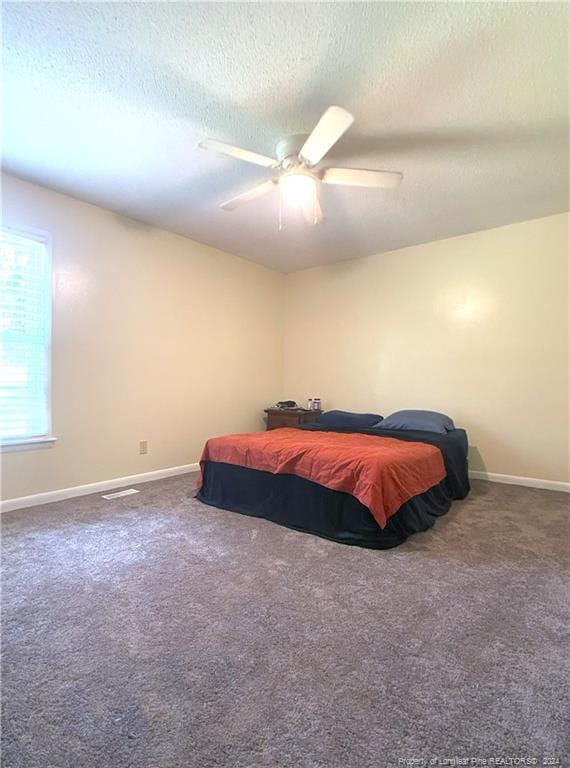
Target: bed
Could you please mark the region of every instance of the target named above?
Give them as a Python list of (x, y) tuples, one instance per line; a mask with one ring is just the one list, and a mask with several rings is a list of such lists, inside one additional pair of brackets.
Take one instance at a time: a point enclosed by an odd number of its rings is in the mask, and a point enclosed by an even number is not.
[(281, 525), (343, 543), (378, 549), (387, 549), (401, 544), (413, 533), (430, 529), (439, 517), (448, 512), (453, 500), (465, 498), (470, 490), (467, 469), (467, 436), (463, 429), (454, 429), (443, 434), (422, 431), (373, 428), (357, 429), (312, 424), (295, 428), (213, 438), (207, 441), (200, 464), (201, 470), (197, 498), (208, 505), (272, 521)]

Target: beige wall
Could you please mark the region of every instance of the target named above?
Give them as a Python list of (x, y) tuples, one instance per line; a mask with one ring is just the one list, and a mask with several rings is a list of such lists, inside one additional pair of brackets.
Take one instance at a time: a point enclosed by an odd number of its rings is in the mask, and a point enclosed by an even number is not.
[[(472, 469), (552, 480), (568, 480), (568, 214), (554, 216), (284, 276), (239, 258), (10, 177), (3, 176), (4, 225), (47, 230), (53, 237), (54, 289), (53, 350), (53, 423), (58, 442), (51, 448), (2, 454), (4, 499), (195, 462), (207, 436), (263, 428), (261, 409), (278, 398), (320, 396), (327, 407), (388, 412), (414, 406), (445, 411), (469, 431)], [(138, 455), (138, 442), (149, 440), (149, 455)]]
[(285, 372), (284, 394), (298, 400), (320, 395), (326, 407), (387, 413), (401, 408), (428, 408), (448, 413), (468, 431), (471, 444), (471, 469), (552, 480), (568, 480), (568, 214), (563, 214), (291, 274), (286, 279)]
[[(58, 440), (53, 448), (3, 454), (3, 498), (10, 498), (194, 462), (198, 459), (204, 440), (213, 434), (262, 428), (262, 408), (280, 397), (282, 380), (281, 309), (283, 276), (268, 269), (170, 233), (128, 220), (96, 207), (4, 175), (3, 180), (3, 216), (5, 225), (47, 230), (53, 235), (54, 299), (53, 334), (53, 430)], [(149, 440), (149, 455), (139, 456), (137, 447), (140, 439)]]

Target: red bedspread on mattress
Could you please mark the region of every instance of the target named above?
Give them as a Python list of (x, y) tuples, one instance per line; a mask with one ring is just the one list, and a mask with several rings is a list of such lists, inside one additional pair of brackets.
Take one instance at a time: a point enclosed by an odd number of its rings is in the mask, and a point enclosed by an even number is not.
[(207, 441), (200, 460), (201, 468), (208, 461), (227, 463), (277, 474), (293, 474), (334, 490), (350, 494), (366, 506), (382, 529), (390, 517), (409, 499), (426, 491), (441, 481), (446, 475), (442, 454), (437, 447), (419, 442), (413, 442), (384, 437), (351, 433), (308, 431), (291, 428), (279, 428), (271, 431), (215, 437)]

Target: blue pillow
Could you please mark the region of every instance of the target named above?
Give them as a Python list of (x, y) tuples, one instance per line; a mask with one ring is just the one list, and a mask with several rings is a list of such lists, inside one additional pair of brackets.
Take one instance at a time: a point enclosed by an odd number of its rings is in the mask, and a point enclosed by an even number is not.
[(377, 426), (382, 429), (391, 429), (412, 430), (427, 431), (439, 433), (445, 433), (455, 429), (453, 421), (449, 416), (438, 412), (425, 410), (402, 410), (393, 413), (380, 422)]
[(317, 423), (323, 426), (352, 428), (356, 429), (365, 428), (369, 428), (381, 421), (383, 417), (377, 414), (362, 414), (338, 410), (332, 410), (320, 414), (317, 419)]

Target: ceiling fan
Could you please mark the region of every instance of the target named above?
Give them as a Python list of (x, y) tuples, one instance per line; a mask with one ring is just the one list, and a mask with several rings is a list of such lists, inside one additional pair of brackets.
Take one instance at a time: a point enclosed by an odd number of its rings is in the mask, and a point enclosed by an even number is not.
[(277, 185), (283, 201), (301, 208), (306, 219), (311, 224), (321, 223), (324, 219), (318, 196), (319, 183), (380, 188), (394, 188), (401, 182), (403, 175), (398, 172), (343, 168), (326, 168), (320, 171), (316, 167), (326, 154), (348, 129), (354, 121), (353, 115), (341, 107), (331, 106), (323, 114), (310, 135), (296, 135), (287, 137), (278, 143), (276, 149), (276, 159), (212, 139), (205, 139), (198, 144), (200, 148), (262, 166), (277, 172), (274, 177), (223, 203), (220, 208), (231, 211), (269, 192)]

